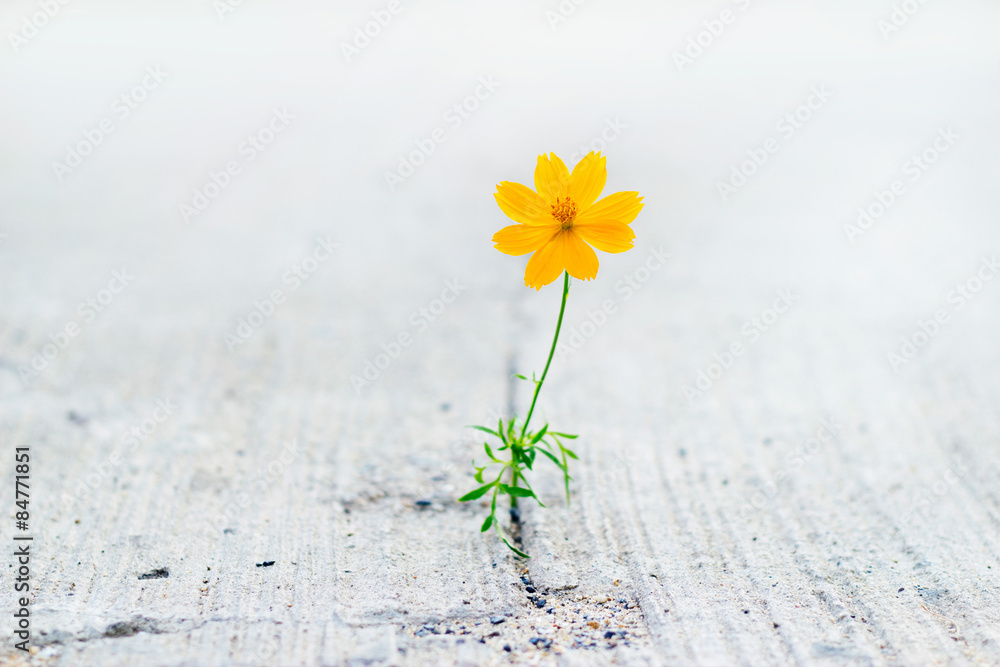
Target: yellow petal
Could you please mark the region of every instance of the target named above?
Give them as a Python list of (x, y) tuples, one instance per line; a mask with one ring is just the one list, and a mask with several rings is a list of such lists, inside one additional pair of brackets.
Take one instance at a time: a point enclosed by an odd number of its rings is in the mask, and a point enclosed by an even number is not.
[(564, 269), (563, 258), (564, 239), (567, 235), (565, 231), (560, 231), (547, 243), (534, 253), (527, 263), (525, 274), (525, 286), (538, 290), (543, 286), (549, 284), (558, 278)]
[(626, 251), (633, 247), (634, 231), (626, 224), (614, 221), (581, 222), (577, 221), (572, 228), (582, 239), (595, 248), (602, 251), (612, 253), (618, 253)]
[(599, 264), (597, 256), (593, 249), (583, 241), (579, 234), (572, 229), (563, 233), (563, 263), (570, 276), (582, 280), (589, 280), (596, 277)]
[(559, 225), (537, 226), (519, 224), (506, 227), (495, 233), (492, 240), (499, 251), (509, 255), (523, 255), (537, 250), (554, 236), (560, 230)]
[(607, 180), (606, 158), (601, 156), (599, 152), (590, 152), (580, 160), (574, 168), (570, 177), (569, 188), (569, 196), (577, 204), (577, 210), (581, 212), (587, 209), (597, 200), (604, 188)]
[(557, 197), (566, 197), (570, 179), (569, 171), (563, 161), (553, 153), (547, 155), (538, 155), (534, 179), (536, 191), (548, 203), (554, 202)]
[(576, 216), (575, 225), (599, 222), (618, 222), (626, 224), (631, 223), (636, 217), (643, 207), (642, 198), (638, 196), (638, 192), (629, 191), (615, 193), (600, 200), (587, 209)]
[(552, 223), (550, 205), (534, 191), (519, 183), (504, 181), (497, 186), (497, 191), (494, 196), (499, 206), (508, 217), (519, 223), (530, 225), (547, 225)]

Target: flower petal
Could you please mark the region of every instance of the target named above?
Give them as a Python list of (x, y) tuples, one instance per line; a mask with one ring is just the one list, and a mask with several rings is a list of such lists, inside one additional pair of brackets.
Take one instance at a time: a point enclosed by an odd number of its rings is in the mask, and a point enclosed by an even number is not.
[(642, 198), (638, 196), (638, 192), (627, 191), (612, 194), (598, 201), (591, 207), (577, 214), (575, 225), (584, 225), (595, 222), (618, 222), (626, 224), (631, 223), (636, 217), (643, 207)]
[(596, 277), (599, 265), (598, 258), (593, 249), (585, 243), (575, 229), (571, 229), (562, 234), (564, 238), (563, 245), (563, 263), (570, 276), (582, 280), (589, 280)]
[(551, 240), (534, 253), (527, 263), (525, 274), (525, 286), (538, 290), (543, 286), (549, 284), (558, 278), (564, 269), (563, 258), (563, 252), (564, 240), (567, 234), (561, 231), (553, 236)]
[(599, 152), (592, 151), (582, 158), (574, 168), (570, 177), (569, 188), (569, 196), (577, 204), (577, 210), (581, 212), (586, 210), (597, 200), (604, 188), (607, 180), (606, 158), (601, 156)]
[(582, 239), (595, 248), (602, 251), (612, 253), (618, 253), (626, 251), (632, 248), (635, 234), (631, 227), (622, 222), (610, 221), (586, 222), (576, 222), (572, 228)]
[(555, 201), (556, 197), (563, 197), (567, 195), (570, 179), (570, 174), (568, 169), (561, 159), (552, 152), (547, 155), (539, 155), (537, 161), (534, 177), (535, 187), (539, 195), (550, 204)]
[(496, 249), (503, 253), (510, 255), (523, 255), (537, 250), (554, 237), (560, 229), (559, 225), (554, 224), (549, 226), (536, 226), (520, 224), (505, 227), (494, 234), (493, 240)]
[(517, 222), (528, 225), (547, 225), (552, 223), (551, 209), (548, 203), (534, 191), (519, 183), (505, 181), (497, 185), (497, 191), (494, 196), (499, 206), (508, 217)]

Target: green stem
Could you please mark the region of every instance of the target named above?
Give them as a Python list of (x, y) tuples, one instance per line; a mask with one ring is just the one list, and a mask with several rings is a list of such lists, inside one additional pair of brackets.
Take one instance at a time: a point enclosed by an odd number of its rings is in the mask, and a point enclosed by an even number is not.
[(555, 334), (547, 361), (541, 377), (536, 386), (532, 402), (521, 432), (521, 440), (525, 435), (537, 401), (538, 396), (545, 379), (555, 352), (563, 318), (569, 290), (570, 278), (568, 272), (564, 272), (564, 282), (562, 298)]
[[(513, 455), (511, 468), (512, 472), (511, 479), (511, 486), (516, 487), (519, 476), (519, 473), (517, 468), (513, 461)], [(511, 508), (516, 508), (518, 505), (518, 498), (515, 496), (511, 496)]]

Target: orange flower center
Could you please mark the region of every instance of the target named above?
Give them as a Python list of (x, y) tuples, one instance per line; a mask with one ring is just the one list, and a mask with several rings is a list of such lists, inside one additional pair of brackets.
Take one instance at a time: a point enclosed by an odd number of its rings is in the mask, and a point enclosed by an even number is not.
[(569, 197), (561, 198), (557, 197), (555, 202), (551, 206), (551, 212), (554, 219), (561, 223), (563, 229), (568, 229), (572, 227), (576, 212), (576, 205)]

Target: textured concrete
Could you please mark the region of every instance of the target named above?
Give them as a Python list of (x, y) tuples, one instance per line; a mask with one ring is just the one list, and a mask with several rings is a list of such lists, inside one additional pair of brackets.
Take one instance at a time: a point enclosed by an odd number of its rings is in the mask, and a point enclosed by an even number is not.
[[(4, 161), (0, 165), (0, 478), (0, 500), (12, 508), (13, 447), (31, 446), (32, 611), (34, 654), (11, 649), (12, 581), (2, 577), (0, 655), (12, 664), (79, 666), (540, 664), (843, 665), (1000, 665), (1000, 352), (1000, 280), (986, 280), (970, 300), (954, 297), (1000, 250), (996, 220), (997, 12), (972, 3), (925, 9), (888, 45), (873, 26), (888, 8), (756, 7), (682, 77), (668, 50), (698, 31), (704, 8), (621, 10), (590, 4), (553, 34), (539, 6), (520, 2), (509, 16), (426, 3), (408, 8), (356, 63), (345, 64), (335, 45), (370, 11), (283, 14), (270, 3), (247, 3), (221, 23), (206, 3), (178, 10), (176, 26), (136, 10), (129, 28), (101, 34), (118, 48), (77, 53), (92, 23), (124, 9), (98, 5), (73, 10), (2, 64)], [(506, 222), (490, 196), (498, 180), (529, 181), (535, 153), (552, 148), (568, 156), (618, 113), (630, 125), (609, 149), (609, 191), (636, 189), (647, 197), (634, 251), (602, 259), (598, 281), (572, 285), (562, 348), (542, 396), (539, 417), (580, 436), (569, 507), (551, 466), (532, 477), (549, 508), (525, 507), (520, 537), (532, 560), (518, 562), (492, 534), (481, 535), (482, 504), (459, 505), (482, 444), (464, 426), (527, 408), (527, 387), (509, 375), (541, 370), (558, 306), (558, 285), (537, 293), (522, 286), (523, 261), (493, 251), (489, 236)], [(152, 63), (171, 75), (80, 167), (60, 183), (49, 166)], [(396, 193), (386, 187), (384, 171), (490, 72), (503, 84)], [(731, 200), (721, 201), (716, 185), (823, 81), (835, 95)], [(204, 212), (185, 225), (177, 208), (284, 104), (297, 116)], [(849, 243), (843, 227), (948, 125), (961, 139), (861, 238)], [(947, 319), (906, 363), (894, 369), (889, 354), (943, 310)], [(38, 374), (20, 372), (71, 321), (80, 330)], [(614, 68), (570, 72), (565, 63), (591, 62), (579, 43), (606, 30), (610, 37), (592, 48)], [(127, 284), (91, 317), (78, 304), (101, 297), (116, 271)], [(262, 324), (240, 323), (277, 289), (283, 297)], [(365, 385), (354, 381), (385, 349), (396, 358)], [(4, 19), (14, 27), (33, 5), (12, 3)], [(297, 281), (288, 272), (306, 263), (316, 269)], [(13, 509), (1, 532), (11, 538)]]

